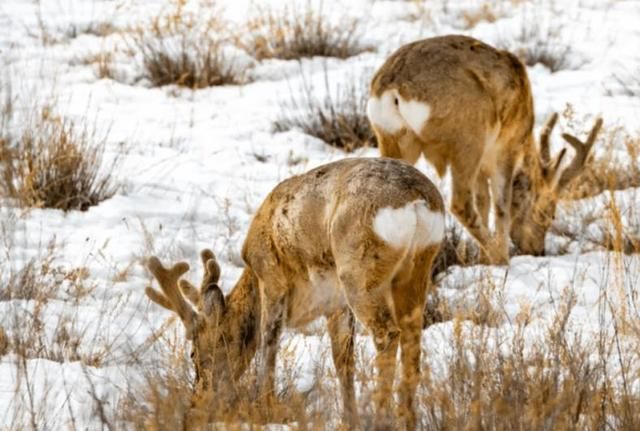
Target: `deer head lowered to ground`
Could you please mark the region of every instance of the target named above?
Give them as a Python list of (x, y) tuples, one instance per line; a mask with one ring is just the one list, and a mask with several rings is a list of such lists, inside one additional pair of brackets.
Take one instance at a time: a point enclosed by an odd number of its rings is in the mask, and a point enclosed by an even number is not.
[(282, 326), (299, 327), (321, 316), (327, 316), (334, 362), (340, 382), (346, 420), (352, 426), (358, 423), (354, 386), (354, 317), (358, 319), (373, 337), (377, 351), (375, 362), (378, 369), (375, 398), (380, 421), (390, 417), (393, 379), (398, 345), (402, 351), (402, 378), (400, 390), (400, 412), (408, 429), (416, 428), (413, 401), (419, 375), (423, 311), (430, 282), (431, 264), (440, 247), (444, 233), (444, 205), (438, 190), (424, 175), (406, 163), (390, 159), (348, 159), (322, 166), (282, 182), (272, 191), (255, 214), (244, 243), (242, 254), (246, 266), (234, 288), (225, 296), (218, 285), (220, 268), (212, 252), (207, 249), (201, 254), (206, 273), (199, 290), (180, 277), (190, 268), (183, 262), (166, 269), (157, 258), (149, 258), (148, 267), (163, 291), (147, 288), (148, 298), (179, 315), (193, 344), (193, 359), (200, 386), (206, 391), (235, 381), (244, 372), (257, 351), (261, 351), (263, 367), (262, 390), (269, 394), (273, 389), (278, 340)]
[[(374, 75), (371, 85), (367, 114), (377, 137), (381, 155), (401, 159), (414, 164), (421, 154), (433, 165), (441, 177), (450, 167), (453, 186), (451, 210), (469, 232), (478, 241), (489, 262), (508, 263), (510, 237), (520, 252), (537, 255), (544, 254), (544, 236), (553, 218), (560, 189), (567, 186), (581, 171), (603, 121), (598, 119), (584, 145), (571, 135), (562, 135), (576, 150), (576, 156), (566, 169), (561, 169), (564, 150), (552, 161), (549, 152), (549, 134), (557, 116), (553, 116), (542, 134), (540, 150), (536, 145), (533, 134), (534, 120), (533, 97), (525, 66), (512, 53), (498, 50), (471, 37), (452, 35), (422, 40), (405, 45), (392, 54)], [(494, 207), (495, 235), (490, 234), (488, 225), (490, 202)]]

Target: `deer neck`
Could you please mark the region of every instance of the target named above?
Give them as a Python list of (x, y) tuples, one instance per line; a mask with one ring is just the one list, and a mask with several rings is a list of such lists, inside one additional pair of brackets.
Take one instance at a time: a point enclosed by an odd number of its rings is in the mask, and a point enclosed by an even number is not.
[(520, 170), (528, 179), (534, 187), (542, 180), (542, 168), (538, 146), (532, 133), (526, 138), (526, 140), (524, 156), (520, 165)]
[(252, 270), (245, 268), (235, 286), (226, 298), (227, 308), (225, 316), (229, 323), (229, 347), (235, 350), (238, 358), (237, 368), (233, 373), (236, 378), (242, 374), (255, 354), (259, 343), (260, 325), (260, 300), (258, 280)]

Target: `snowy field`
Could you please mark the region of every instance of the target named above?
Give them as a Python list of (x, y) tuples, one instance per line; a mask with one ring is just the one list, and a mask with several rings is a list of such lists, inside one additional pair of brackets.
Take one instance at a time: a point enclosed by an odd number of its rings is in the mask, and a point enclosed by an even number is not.
[[(340, 158), (378, 155), (375, 148), (358, 149), (348, 154), (298, 130), (274, 132), (273, 123), (304, 83), (319, 97), (354, 80), (365, 90), (372, 73), (393, 50), (405, 43), (430, 36), (460, 33), (515, 50), (551, 40), (565, 64), (556, 72), (539, 63), (527, 68), (534, 92), (537, 129), (552, 111), (564, 113), (553, 137), (553, 151), (562, 149), (561, 131), (583, 137), (598, 116), (604, 117), (605, 130), (594, 149), (596, 158), (612, 155), (620, 169), (632, 171), (639, 161), (620, 136), (627, 134), (640, 147), (640, 2), (632, 0), (522, 1), (486, 2), (443, 0), (425, 2), (360, 0), (351, 2), (324, 1), (322, 11), (332, 23), (351, 17), (360, 21), (359, 43), (372, 49), (345, 59), (313, 57), (301, 60), (257, 59), (229, 41), (223, 48), (236, 68), (246, 68), (246, 84), (190, 89), (175, 85), (155, 86), (145, 77), (143, 59), (127, 35), (173, 7), (171, 0), (2, 0), (0, 12), (0, 94), (13, 100), (14, 117), (4, 132), (19, 136), (34, 114), (46, 107), (80, 127), (88, 126), (106, 143), (101, 171), (110, 172), (118, 189), (113, 196), (84, 211), (21, 207), (14, 199), (0, 195), (0, 327), (9, 343), (0, 344), (0, 429), (125, 429), (133, 426), (120, 416), (124, 403), (137, 395), (144, 402), (145, 369), (171, 369), (171, 359), (183, 355), (185, 339), (180, 321), (148, 300), (143, 290), (152, 280), (141, 262), (153, 253), (166, 261), (186, 260), (191, 263), (190, 280), (199, 281), (198, 252), (212, 247), (222, 264), (222, 289), (230, 290), (241, 271), (240, 248), (253, 214), (268, 192), (283, 179)], [(435, 324), (424, 331), (422, 348), (434, 380), (448, 375), (458, 338), (485, 343), (488, 349), (509, 349), (518, 335), (528, 350), (542, 343), (568, 307), (563, 333), (576, 344), (604, 339), (607, 353), (594, 356), (594, 363), (605, 357), (608, 381), (621, 385), (628, 396), (640, 397), (640, 336), (637, 304), (640, 262), (633, 238), (640, 238), (640, 189), (628, 188), (559, 204), (556, 220), (546, 239), (547, 257), (515, 256), (507, 267), (455, 266), (437, 276), (440, 299), (461, 316), (491, 314), (468, 320), (455, 319)], [(279, 374), (290, 376), (297, 391), (308, 391), (332, 373), (328, 339), (321, 323), (305, 333), (285, 332), (281, 341), (286, 359), (279, 360)], [(216, 12), (208, 2), (188, 1), (186, 7), (204, 22), (211, 13), (241, 34), (247, 19), (271, 6), (265, 1), (229, 0)], [(9, 292), (28, 266), (47, 291), (18, 295)], [(367, 337), (358, 337), (359, 366), (370, 370), (372, 347)], [(439, 179), (423, 159), (417, 166), (434, 180), (448, 201), (449, 178)], [(635, 247), (604, 246), (607, 237), (631, 242)], [(100, 59), (108, 54), (108, 76), (102, 75)], [(533, 22), (542, 28), (527, 34), (522, 28)], [(26, 337), (33, 346), (20, 348)]]

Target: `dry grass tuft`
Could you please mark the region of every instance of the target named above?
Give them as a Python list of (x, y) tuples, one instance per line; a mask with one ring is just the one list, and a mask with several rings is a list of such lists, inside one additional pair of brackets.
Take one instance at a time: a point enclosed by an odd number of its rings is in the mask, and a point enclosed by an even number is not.
[[(188, 429), (186, 423), (190, 409), (190, 398), (192, 391), (192, 378), (183, 355), (181, 361), (163, 370), (151, 369), (145, 370), (144, 383), (144, 388), (133, 388), (122, 398), (117, 410), (121, 420), (130, 424), (134, 430), (165, 429)], [(176, 361), (181, 360), (176, 356)]]
[(81, 64), (86, 65), (90, 65), (94, 67), (95, 74), (98, 79), (115, 79), (116, 74), (113, 66), (113, 62), (114, 52), (102, 51), (97, 53), (89, 55), (81, 60)]
[(495, 5), (484, 3), (478, 8), (474, 9), (464, 10), (462, 13), (463, 28), (468, 30), (475, 27), (482, 22), (493, 23), (501, 17), (501, 12), (497, 10)]
[[(162, 368), (144, 368), (143, 387), (132, 387), (123, 398), (118, 408), (119, 420), (133, 425), (133, 429), (145, 430), (150, 429), (202, 429), (205, 423), (214, 424), (212, 429), (244, 429), (248, 426), (262, 429), (260, 425), (275, 424), (296, 424), (298, 428), (316, 430), (323, 429), (327, 422), (329, 398), (321, 400), (324, 404), (313, 407), (313, 396), (286, 390), (274, 396), (263, 398), (258, 396), (257, 376), (255, 368), (249, 369), (234, 388), (214, 393), (203, 391), (195, 386), (191, 365), (184, 350), (176, 347), (173, 354)], [(285, 371), (284, 379), (295, 372), (295, 364), (291, 362)], [(313, 392), (321, 392), (327, 388), (315, 387)], [(337, 395), (333, 392), (327, 396), (335, 397)]]
[(105, 141), (97, 136), (97, 132), (86, 125), (82, 128), (78, 128), (73, 121), (54, 115), (49, 108), (44, 108), (32, 124), (25, 125), (15, 139), (0, 140), (0, 152), (3, 156), (2, 163), (2, 175), (0, 189), (3, 193), (26, 207), (49, 208), (84, 211), (110, 197), (114, 194), (117, 188), (114, 184), (110, 172), (102, 172), (102, 159), (104, 151)]
[(257, 17), (250, 20), (247, 24), (246, 34), (237, 37), (237, 44), (259, 60), (274, 58), (288, 60), (319, 56), (326, 57), (348, 58), (372, 49), (361, 42), (362, 30), (362, 22), (355, 18), (342, 18), (338, 23), (323, 13), (323, 3), (307, 0), (304, 4), (293, 6), (284, 6), (279, 9), (259, 10)]
[(248, 66), (241, 67), (228, 52), (229, 43), (228, 30), (225, 23), (220, 16), (221, 10), (214, 4), (200, 6), (205, 9), (209, 18), (203, 18), (200, 11), (187, 8), (189, 1), (175, 2), (175, 10), (155, 17), (146, 25), (139, 27), (124, 35), (125, 41), (132, 52), (136, 53), (141, 60), (144, 78), (153, 86), (176, 85), (195, 89), (223, 85), (234, 85), (244, 83)]
[(331, 86), (326, 68), (324, 74), (324, 92), (317, 91), (310, 83), (311, 77), (302, 74), (302, 84), (298, 94), (291, 90), (289, 100), (281, 103), (281, 111), (279, 117), (273, 123), (274, 131), (280, 132), (296, 129), (322, 140), (332, 147), (339, 148), (349, 152), (361, 147), (375, 147), (377, 143), (366, 114), (367, 91), (363, 86), (370, 81), (362, 77), (350, 77), (341, 81), (346, 83), (342, 86)]
[(12, 352), (22, 359), (42, 358), (61, 363), (71, 361), (79, 361), (92, 366), (98, 366), (108, 352), (82, 344), (84, 330), (79, 328), (75, 317), (67, 313), (61, 313), (52, 321), (50, 312), (46, 310), (53, 300), (65, 300), (71, 304), (77, 304), (94, 289), (86, 283), (87, 271), (83, 268), (67, 269), (53, 264), (60, 251), (58, 242), (50, 241), (44, 255), (27, 260), (17, 271), (13, 266), (16, 262), (7, 262), (0, 265), (0, 302), (8, 312), (3, 316), (3, 322), (6, 326), (0, 330), (0, 354)]

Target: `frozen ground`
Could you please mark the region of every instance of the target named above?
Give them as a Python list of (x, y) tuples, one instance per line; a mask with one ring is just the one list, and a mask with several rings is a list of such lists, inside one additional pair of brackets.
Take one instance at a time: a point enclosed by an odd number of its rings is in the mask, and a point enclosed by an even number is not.
[[(69, 357), (56, 360), (34, 357), (23, 362), (12, 353), (0, 357), (0, 430), (33, 425), (28, 409), (43, 412), (36, 420), (39, 429), (100, 428), (96, 398), (115, 410), (122, 395), (136, 384), (138, 367), (157, 362), (182, 340), (182, 328), (163, 310), (149, 303), (142, 290), (151, 281), (140, 260), (153, 252), (166, 259), (185, 259), (192, 262), (192, 279), (198, 280), (197, 254), (203, 247), (212, 247), (223, 264), (222, 287), (229, 290), (242, 269), (239, 251), (251, 216), (271, 188), (286, 177), (347, 155), (301, 132), (272, 133), (270, 124), (280, 110), (280, 100), (299, 85), (299, 65), (294, 61), (270, 60), (255, 64), (251, 84), (193, 91), (174, 87), (152, 88), (141, 79), (138, 63), (121, 50), (115, 57), (117, 81), (97, 78), (95, 65), (83, 61), (94, 54), (123, 45), (118, 32), (144, 22), (170, 0), (141, 1), (91, 0), (5, 0), (0, 3), (0, 80), (10, 76), (13, 93), (22, 99), (21, 110), (41, 100), (41, 94), (55, 95), (61, 113), (79, 122), (91, 121), (107, 136), (106, 168), (124, 145), (124, 154), (113, 175), (124, 185), (114, 197), (85, 212), (64, 213), (53, 210), (18, 211), (9, 200), (0, 201), (0, 216), (3, 222), (0, 277), (17, 271), (31, 259), (47, 255), (47, 245), (55, 242), (53, 266), (62, 269), (51, 277), (55, 297), (39, 310), (33, 300), (0, 301), (0, 323), (9, 334), (25, 329), (33, 315), (41, 318), (46, 339), (55, 340), (62, 326), (77, 337), (80, 358), (100, 358), (93, 366)], [(362, 0), (345, 5), (325, 1), (325, 11), (361, 17), (366, 24), (363, 39), (376, 50), (345, 60), (313, 58), (301, 62), (321, 90), (325, 62), (333, 86), (376, 67), (400, 44), (419, 38), (450, 33), (465, 33), (495, 44), (516, 34), (524, 19), (536, 19), (557, 25), (572, 49), (570, 55), (575, 68), (552, 73), (540, 64), (529, 68), (535, 99), (538, 127), (551, 111), (563, 111), (568, 103), (574, 107), (580, 133), (600, 114), (608, 127), (618, 125), (635, 134), (640, 128), (639, 99), (621, 93), (613, 76), (638, 67), (640, 7), (636, 1), (525, 2), (502, 2), (498, 19), (492, 23), (482, 22), (468, 30), (462, 29), (462, 11), (475, 9), (474, 2), (430, 2), (432, 20), (408, 20), (416, 2)], [(440, 280), (442, 295), (457, 307), (471, 307), (488, 279), (498, 287), (489, 295), (494, 306), (505, 311), (506, 320), (492, 331), (507, 335), (525, 303), (540, 329), (551, 319), (565, 290), (576, 293), (576, 306), (569, 325), (588, 333), (612, 314), (598, 307), (605, 286), (617, 287), (609, 300), (634, 310), (640, 260), (636, 255), (622, 257), (593, 248), (589, 240), (602, 234), (602, 219), (585, 226), (575, 214), (601, 211), (606, 222), (612, 196), (621, 211), (624, 228), (639, 230), (638, 191), (633, 189), (561, 206), (557, 222), (576, 234), (570, 245), (564, 237), (547, 236), (547, 250), (552, 251), (561, 246), (571, 254), (548, 258), (515, 257), (509, 267), (451, 268)], [(295, 352), (299, 389), (309, 388), (318, 374), (314, 358), (326, 357), (327, 339), (319, 336), (287, 333), (284, 337)], [(454, 324), (447, 322), (432, 326), (423, 334), (423, 346), (434, 371), (445, 368)], [(256, 2), (228, 1), (226, 15), (240, 24)], [(89, 293), (77, 300), (67, 274), (79, 268)], [(438, 179), (422, 160), (419, 165), (447, 195), (448, 182)], [(99, 24), (112, 27), (105, 36), (94, 30)], [(350, 156), (376, 155), (376, 150), (361, 150)], [(156, 342), (155, 333), (168, 325), (168, 329)], [(560, 148), (561, 140), (557, 129), (554, 149)], [(622, 281), (615, 269), (625, 267)]]

